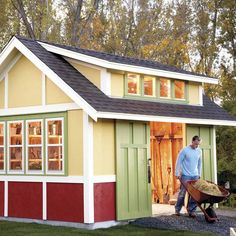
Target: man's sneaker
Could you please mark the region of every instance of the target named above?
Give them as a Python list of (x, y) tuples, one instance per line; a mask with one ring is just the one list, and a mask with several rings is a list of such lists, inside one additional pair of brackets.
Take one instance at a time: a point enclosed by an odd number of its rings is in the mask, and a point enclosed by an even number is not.
[(189, 213), (189, 217), (194, 218), (196, 218), (196, 214), (192, 212), (193, 213)]
[(180, 216), (180, 212), (179, 211), (175, 211), (175, 215), (178, 216)]

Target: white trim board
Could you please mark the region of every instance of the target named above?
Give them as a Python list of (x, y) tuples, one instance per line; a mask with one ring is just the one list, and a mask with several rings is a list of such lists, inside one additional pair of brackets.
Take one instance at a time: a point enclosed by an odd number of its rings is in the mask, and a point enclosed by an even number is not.
[(210, 78), (211, 77), (198, 76), (190, 74), (184, 74), (175, 72), (156, 69), (149, 68), (145, 67), (131, 65), (119, 63), (112, 62), (83, 54), (82, 53), (74, 52), (70, 50), (62, 48), (56, 46), (41, 42), (38, 41), (39, 45), (40, 44), (47, 50), (54, 53), (70, 58), (85, 62), (98, 66), (103, 67), (108, 69), (112, 69), (132, 72), (158, 76), (178, 79), (190, 81), (201, 82), (213, 84), (218, 84), (218, 79)]
[(147, 121), (151, 121), (170, 122), (182, 123), (195, 124), (215, 125), (232, 126), (236, 126), (236, 121), (215, 120), (207, 119), (201, 119), (183, 118), (177, 117), (157, 116), (152, 116), (135, 114), (115, 113), (102, 112), (98, 112), (97, 114), (97, 118), (115, 119), (126, 120), (130, 120)]
[(1, 109), (0, 110), (0, 117), (3, 116), (17, 115), (34, 114), (40, 113), (57, 112), (61, 112), (69, 110), (71, 110), (82, 109), (75, 103), (66, 103), (62, 104), (56, 104), (41, 106), (32, 106), (15, 108)]
[(93, 118), (96, 122), (97, 118), (96, 115), (96, 110), (90, 105), (76, 92), (67, 84), (52, 70), (37, 57), (22, 43), (15, 37), (13, 37), (9, 43), (4, 49), (0, 55), (0, 66), (2, 63), (12, 51), (15, 47), (19, 51), (27, 58), (42, 72), (55, 84), (69, 97), (78, 105), (86, 111), (92, 119)]
[(83, 191), (84, 197), (84, 223), (94, 223), (94, 194), (93, 173), (94, 169), (93, 154), (93, 123), (89, 118), (88, 113), (87, 115), (84, 111), (83, 114), (83, 162), (84, 184), (84, 193)]

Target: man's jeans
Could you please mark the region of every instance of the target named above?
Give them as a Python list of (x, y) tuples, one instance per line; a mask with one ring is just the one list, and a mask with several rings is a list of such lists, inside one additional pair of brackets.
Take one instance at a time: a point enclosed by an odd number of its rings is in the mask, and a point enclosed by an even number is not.
[[(175, 210), (176, 212), (180, 212), (182, 207), (184, 204), (184, 200), (186, 192), (186, 191), (185, 187), (181, 184), (180, 189), (178, 196), (177, 202), (175, 206)], [(196, 211), (197, 205), (191, 197), (190, 196), (188, 207), (188, 213), (192, 213)], [(187, 181), (190, 180), (195, 180), (199, 179), (199, 176), (186, 176), (182, 175), (181, 178), (182, 181), (186, 184)]]

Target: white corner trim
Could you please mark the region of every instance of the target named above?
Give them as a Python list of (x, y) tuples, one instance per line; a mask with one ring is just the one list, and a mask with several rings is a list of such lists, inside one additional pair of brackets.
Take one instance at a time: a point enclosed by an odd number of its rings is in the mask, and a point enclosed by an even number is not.
[(25, 107), (0, 109), (0, 117), (3, 116), (15, 115), (34, 114), (40, 113), (57, 112), (61, 112), (69, 110), (71, 110), (82, 109), (75, 103), (65, 103), (63, 104), (56, 104), (41, 106), (31, 106)]
[(47, 184), (44, 180), (42, 183), (42, 202), (43, 210), (42, 208), (43, 212), (43, 220), (47, 220)]
[(45, 106), (46, 104), (46, 77), (44, 73), (41, 74), (42, 86), (42, 95), (41, 93), (42, 97), (42, 106)]
[(218, 84), (218, 79), (210, 78), (211, 77), (198, 76), (190, 74), (185, 74), (174, 72), (143, 67), (137, 66), (118, 63), (112, 62), (83, 54), (81, 53), (75, 52), (55, 46), (45, 43), (41, 42), (37, 42), (40, 44), (47, 50), (54, 53), (59, 54), (66, 57), (81, 61), (105, 68), (132, 72), (145, 74), (148, 75), (154, 75), (164, 77), (172, 78), (191, 81), (199, 82), (203, 82), (213, 84)]
[(96, 114), (96, 110), (90, 105), (77, 93), (67, 84), (53, 71), (37, 57), (23, 44), (15, 37), (13, 37), (9, 44), (8, 44), (0, 55), (0, 64), (1, 64), (15, 47), (17, 49), (26, 57), (40, 70), (55, 84), (69, 97), (76, 103), (86, 111), (89, 115), (91, 117), (96, 121), (97, 119)]
[(203, 88), (201, 84), (199, 87), (199, 105), (202, 106), (203, 106)]
[(8, 181), (4, 181), (4, 217), (8, 217)]
[(7, 109), (8, 107), (8, 73), (6, 73), (4, 79), (5, 77), (4, 90), (4, 108)]
[(213, 161), (214, 169), (214, 181), (217, 185), (217, 159), (216, 144), (216, 129), (214, 125), (213, 127), (213, 138), (212, 136), (213, 142), (213, 157), (214, 163)]
[(116, 113), (102, 112), (98, 112), (97, 114), (97, 118), (115, 119), (128, 120), (148, 121), (152, 121), (169, 122), (183, 123), (196, 124), (216, 125), (231, 126), (236, 126), (236, 121), (217, 120), (207, 119), (184, 118), (178, 117), (157, 116), (153, 116), (134, 114)]
[(94, 176), (94, 183), (107, 183), (116, 182), (116, 175), (102, 175), (98, 176)]
[(89, 117), (87, 113), (83, 112), (83, 162), (84, 184), (84, 223), (94, 223), (94, 194), (93, 175), (94, 168), (93, 157), (93, 122), (89, 120)]
[(106, 69), (102, 69), (101, 72), (101, 83), (100, 88), (101, 86), (101, 91), (107, 95), (107, 96), (111, 96), (111, 74), (109, 71), (108, 73)]

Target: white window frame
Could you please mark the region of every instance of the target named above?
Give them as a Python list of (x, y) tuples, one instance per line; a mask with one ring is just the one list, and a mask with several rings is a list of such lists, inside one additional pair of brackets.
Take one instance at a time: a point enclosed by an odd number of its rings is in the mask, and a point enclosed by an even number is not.
[[(44, 153), (44, 124), (43, 119), (32, 119), (30, 120), (26, 120), (26, 173), (29, 174), (43, 174), (44, 172), (44, 158), (45, 160)], [(41, 147), (42, 159), (42, 170), (31, 170), (29, 169), (28, 156), (28, 148), (30, 147)], [(29, 144), (28, 141), (29, 135), (28, 124), (32, 122), (41, 122), (41, 144)]]
[[(65, 134), (64, 127), (64, 119), (63, 117), (59, 117), (57, 118), (49, 118), (45, 119), (45, 134), (46, 141), (45, 143), (46, 155), (45, 159), (46, 163), (46, 174), (53, 175), (64, 175), (65, 173), (65, 157), (64, 138)], [(62, 170), (56, 170), (58, 171), (52, 170), (48, 170), (48, 147), (50, 147), (51, 146), (55, 146), (62, 147)], [(48, 121), (58, 121), (56, 120), (61, 120), (62, 122), (62, 144), (48, 144)]]
[(3, 148), (3, 154), (4, 152), (3, 161), (3, 170), (0, 170), (0, 174), (5, 174), (6, 172), (6, 146), (5, 148), (6, 140), (6, 133), (5, 126), (5, 122), (0, 122), (1, 125), (2, 123), (3, 127), (3, 145), (0, 145), (0, 148)]
[[(16, 120), (12, 121), (8, 121), (7, 124), (7, 170), (9, 174), (24, 174), (24, 168), (25, 164), (24, 157), (24, 120)], [(21, 147), (22, 149), (22, 170), (10, 170), (10, 148), (12, 147)], [(10, 145), (10, 124), (12, 124), (13, 123), (21, 123), (22, 125), (22, 144), (20, 145)]]

